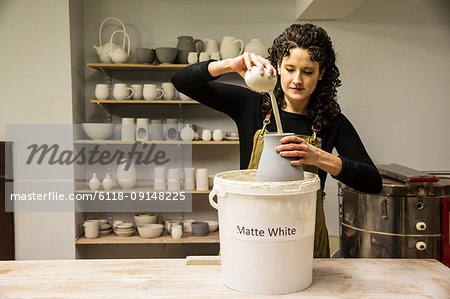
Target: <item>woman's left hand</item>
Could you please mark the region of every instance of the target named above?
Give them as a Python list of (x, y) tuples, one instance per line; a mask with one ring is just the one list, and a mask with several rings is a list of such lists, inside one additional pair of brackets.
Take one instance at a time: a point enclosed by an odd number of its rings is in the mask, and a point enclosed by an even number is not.
[(308, 143), (303, 139), (299, 137), (295, 136), (288, 136), (281, 139), (282, 145), (276, 147), (275, 150), (280, 153), (281, 157), (289, 157), (298, 158), (298, 160), (290, 161), (291, 165), (297, 166), (303, 164), (314, 165), (318, 162), (320, 154), (320, 149), (317, 148)]

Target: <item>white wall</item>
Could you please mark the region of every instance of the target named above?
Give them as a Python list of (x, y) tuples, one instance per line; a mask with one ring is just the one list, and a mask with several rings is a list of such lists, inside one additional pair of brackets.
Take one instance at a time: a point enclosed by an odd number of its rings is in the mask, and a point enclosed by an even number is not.
[[(60, 0), (0, 0), (0, 35), (2, 39), (2, 48), (0, 58), (0, 90), (2, 90), (0, 101), (0, 140), (5, 138), (5, 124), (51, 124), (72, 123), (72, 105), (69, 21), (69, 10), (68, 1)], [(15, 237), (16, 259), (51, 259), (74, 258), (74, 213), (26, 213), (20, 212), (15, 214)]]

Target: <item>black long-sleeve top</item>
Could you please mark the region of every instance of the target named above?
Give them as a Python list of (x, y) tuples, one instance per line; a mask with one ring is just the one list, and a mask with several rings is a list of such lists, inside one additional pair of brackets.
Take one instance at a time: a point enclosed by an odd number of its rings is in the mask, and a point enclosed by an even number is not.
[[(219, 77), (212, 77), (208, 70), (208, 64), (212, 61), (208, 61), (191, 65), (177, 72), (172, 78), (172, 82), (178, 91), (185, 94), (211, 108), (225, 113), (234, 120), (237, 126), (240, 140), (240, 169), (246, 169), (250, 160), (253, 144), (253, 138), (256, 131), (261, 128), (266, 114), (261, 111), (261, 106), (264, 100), (264, 95), (244, 87), (215, 81)], [(373, 163), (355, 129), (349, 120), (341, 113), (329, 121), (328, 125), (322, 128), (318, 135), (322, 140), (322, 149), (330, 153), (335, 147), (342, 161), (342, 171), (334, 178), (359, 191), (370, 193), (380, 193), (382, 188), (382, 179), (377, 169)], [(287, 132), (312, 136), (312, 121), (305, 115), (292, 113), (280, 110), (280, 115), (283, 128), (283, 132)], [(269, 132), (277, 131), (273, 115), (267, 128)], [(324, 188), (327, 172), (319, 170), (322, 190)]]

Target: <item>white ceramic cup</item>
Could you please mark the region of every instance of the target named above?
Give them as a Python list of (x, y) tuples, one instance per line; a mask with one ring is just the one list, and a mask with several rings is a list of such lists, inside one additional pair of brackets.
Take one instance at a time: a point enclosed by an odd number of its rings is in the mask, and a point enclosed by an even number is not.
[(188, 55), (187, 60), (189, 64), (193, 64), (198, 62), (198, 56), (197, 52), (189, 52)]
[(157, 190), (166, 190), (166, 168), (164, 167), (155, 167), (154, 174), (154, 189)]
[(221, 57), (219, 52), (215, 52), (213, 53), (212, 53), (210, 58), (218, 61), (221, 60)]
[(142, 100), (143, 94), (143, 85), (139, 84), (134, 84), (130, 86), (134, 91), (134, 93), (132, 97), (133, 100)]
[(213, 136), (214, 141), (221, 141), (224, 137), (224, 132), (220, 129), (215, 129), (213, 133), (213, 134), (212, 138)]
[(171, 235), (173, 239), (178, 239), (182, 238), (183, 230), (181, 224), (172, 224), (171, 227)]
[(150, 134), (151, 140), (160, 141), (158, 140), (163, 140), (164, 133), (163, 128), (163, 120), (159, 119), (152, 119), (151, 122)]
[(164, 93), (163, 95), (163, 99), (166, 100), (171, 100), (175, 99), (175, 91), (176, 91), (175, 87), (172, 83), (166, 82), (164, 83), (162, 83), (162, 89)]
[(84, 226), (85, 237), (89, 239), (96, 238), (98, 238), (99, 234), (99, 225), (98, 221), (96, 222), (86, 222), (82, 225)]
[(202, 132), (202, 140), (205, 141), (210, 141), (212, 137), (212, 135), (211, 130), (207, 129), (204, 129)]
[(170, 168), (169, 170), (168, 168), (167, 185), (167, 189), (173, 191), (180, 190), (180, 170), (177, 168)]
[(201, 52), (199, 56), (199, 62), (201, 62), (208, 61), (210, 57), (209, 56), (207, 52)]
[(195, 188), (195, 169), (193, 168), (184, 168), (184, 189), (187, 190), (194, 190)]
[(109, 98), (109, 86), (106, 84), (96, 84), (95, 91), (95, 96), (97, 100), (108, 100)]
[(122, 131), (121, 138), (122, 136), (122, 141), (133, 141), (135, 140), (134, 120), (134, 118), (122, 118)]
[(114, 98), (117, 100), (123, 100), (131, 98), (134, 94), (134, 90), (126, 85), (125, 83), (116, 83), (115, 85), (114, 83), (113, 94)]
[(137, 118), (136, 121), (136, 140), (139, 141), (148, 141), (148, 119), (146, 118)]
[(201, 191), (205, 191), (209, 190), (208, 173), (208, 169), (206, 168), (199, 168), (198, 170), (197, 168), (196, 181), (196, 190)]
[[(164, 91), (161, 89), (157, 88), (157, 85), (155, 84), (144, 84), (143, 91), (143, 96), (145, 100), (157, 100), (164, 96)], [(158, 92), (160, 92), (159, 96), (158, 93)]]

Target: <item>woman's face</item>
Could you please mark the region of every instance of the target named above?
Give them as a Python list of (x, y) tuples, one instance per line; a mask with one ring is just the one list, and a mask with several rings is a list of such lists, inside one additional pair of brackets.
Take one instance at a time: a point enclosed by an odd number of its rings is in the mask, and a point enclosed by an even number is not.
[[(290, 55), (283, 58), (280, 66), (279, 67), (279, 71), (281, 78), (281, 83), (282, 89), (285, 95), (285, 100), (288, 107), (301, 107), (306, 108), (310, 96), (315, 89), (319, 78), (324, 74), (319, 72), (319, 63), (311, 60), (311, 57), (305, 49), (301, 48), (294, 48), (290, 50)], [(306, 111), (295, 111), (298, 112), (303, 113)]]

